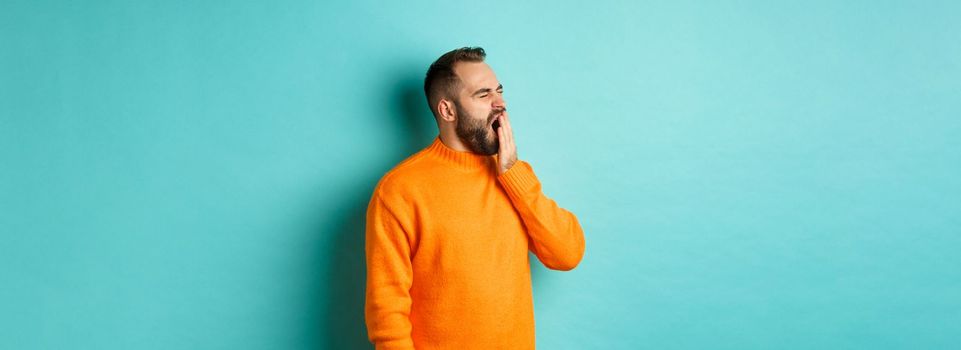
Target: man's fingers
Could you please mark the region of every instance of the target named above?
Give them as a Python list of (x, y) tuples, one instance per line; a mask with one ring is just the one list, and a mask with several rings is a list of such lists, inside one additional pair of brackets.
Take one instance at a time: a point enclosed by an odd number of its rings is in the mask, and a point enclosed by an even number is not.
[(503, 135), (502, 144), (505, 148), (505, 150), (509, 150), (509, 146), (511, 146), (513, 138), (512, 137), (511, 130), (509, 122), (506, 111), (499, 116), (501, 126), (499, 134)]
[(506, 128), (505, 133), (505, 135), (507, 139), (507, 143), (511, 146), (513, 146), (513, 138), (512, 129), (510, 124), (509, 117), (506, 111), (504, 111), (501, 117), (503, 120), (501, 123), (502, 127)]
[(505, 148), (506, 141), (505, 130), (505, 124), (503, 116), (498, 116), (498, 122), (501, 124), (496, 133), (499, 141), (499, 148), (501, 152), (498, 152), (502, 154)]
[(498, 159), (499, 171), (501, 173), (505, 172), (517, 161), (516, 144), (515, 146), (511, 125), (510, 127), (509, 117), (506, 111), (504, 111), (498, 116), (498, 120), (500, 123), (500, 127), (497, 132), (497, 136), (499, 141)]

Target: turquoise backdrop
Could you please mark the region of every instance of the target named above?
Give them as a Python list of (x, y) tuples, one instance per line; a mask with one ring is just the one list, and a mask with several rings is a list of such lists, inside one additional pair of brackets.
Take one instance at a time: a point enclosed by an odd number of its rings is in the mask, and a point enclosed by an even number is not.
[(422, 95), (422, 78), (428, 65), (443, 52), (464, 45), (482, 45), (505, 88), (521, 157), (533, 165), (548, 195), (578, 216), (586, 232), (587, 252), (580, 266), (570, 272), (549, 271), (536, 262), (533, 276), (538, 347), (550, 349), (957, 349), (961, 336), (961, 1), (584, 1), (387, 2), (343, 1), (3, 1), (0, 12), (0, 349), (365, 349), (363, 225), (367, 200), (378, 178), (400, 160), (431, 142), (437, 131)]

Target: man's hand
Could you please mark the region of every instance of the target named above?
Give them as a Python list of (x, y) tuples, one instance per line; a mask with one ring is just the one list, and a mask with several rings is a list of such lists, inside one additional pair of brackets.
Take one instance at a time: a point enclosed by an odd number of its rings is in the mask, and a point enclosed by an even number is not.
[(498, 118), (500, 126), (497, 131), (497, 136), (499, 141), (498, 162), (498, 174), (503, 174), (511, 168), (517, 160), (517, 152), (507, 111), (505, 110)]

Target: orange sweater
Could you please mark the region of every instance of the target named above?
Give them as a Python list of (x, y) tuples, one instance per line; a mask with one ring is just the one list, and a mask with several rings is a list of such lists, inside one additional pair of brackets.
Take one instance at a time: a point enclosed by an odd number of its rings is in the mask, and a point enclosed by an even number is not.
[(534, 318), (528, 249), (546, 266), (556, 270), (572, 270), (581, 260), (585, 247), (584, 235), (576, 217), (545, 196), (529, 164), (520, 160), (499, 177), (496, 170), (496, 157), (456, 151), (443, 144), (438, 136), (431, 145), (403, 161), (383, 177), (374, 191), (367, 212), (366, 245), (367, 283), (365, 313), (369, 339), (381, 349), (534, 349)]

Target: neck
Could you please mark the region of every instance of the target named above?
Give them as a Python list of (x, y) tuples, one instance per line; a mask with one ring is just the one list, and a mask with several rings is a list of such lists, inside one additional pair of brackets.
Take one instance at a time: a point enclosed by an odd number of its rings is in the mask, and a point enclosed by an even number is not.
[(454, 150), (461, 152), (470, 152), (470, 149), (466, 147), (453, 130), (441, 130), (439, 137), (441, 141), (446, 146)]
[(431, 145), (427, 148), (428, 154), (438, 157), (447, 161), (461, 169), (468, 170), (487, 170), (496, 173), (496, 160), (490, 156), (486, 156), (466, 151), (459, 151), (449, 146), (443, 141), (441, 136), (438, 136)]

